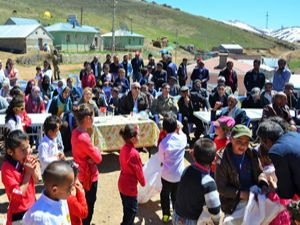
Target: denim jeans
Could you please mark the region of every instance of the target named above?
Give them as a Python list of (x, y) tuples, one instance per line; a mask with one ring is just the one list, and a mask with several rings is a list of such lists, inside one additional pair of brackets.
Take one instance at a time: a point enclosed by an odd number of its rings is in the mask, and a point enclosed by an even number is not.
[(123, 220), (121, 224), (122, 225), (132, 225), (134, 224), (134, 220), (137, 213), (138, 209), (137, 197), (126, 196), (121, 193), (120, 194), (122, 200), (123, 210)]

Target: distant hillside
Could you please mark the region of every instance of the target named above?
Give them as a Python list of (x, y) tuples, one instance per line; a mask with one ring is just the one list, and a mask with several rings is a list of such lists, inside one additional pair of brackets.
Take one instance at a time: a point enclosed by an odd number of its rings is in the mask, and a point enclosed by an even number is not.
[[(118, 0), (117, 7), (117, 14), (116, 23), (117, 27), (126, 27), (130, 29), (132, 20), (133, 31), (145, 35), (148, 40), (156, 40), (158, 37), (167, 36), (171, 42), (176, 41), (176, 30), (178, 30), (178, 40), (181, 45), (193, 44), (200, 48), (208, 50), (222, 43), (235, 43), (239, 44), (245, 48), (260, 48), (267, 49), (275, 47), (282, 44), (276, 42), (274, 39), (265, 37), (216, 21), (202, 17), (190, 15), (190, 14), (156, 4), (133, 0)], [(112, 0), (21, 0), (12, 0), (8, 1), (4, 0), (0, 0), (0, 23), (4, 23), (10, 16), (35, 18), (39, 20), (45, 25), (66, 21), (67, 16), (74, 14), (80, 19), (80, 8), (83, 7), (83, 23), (100, 28), (102, 33), (107, 32), (111, 30), (112, 7)], [(50, 11), (53, 16), (50, 20), (42, 16), (46, 10)]]

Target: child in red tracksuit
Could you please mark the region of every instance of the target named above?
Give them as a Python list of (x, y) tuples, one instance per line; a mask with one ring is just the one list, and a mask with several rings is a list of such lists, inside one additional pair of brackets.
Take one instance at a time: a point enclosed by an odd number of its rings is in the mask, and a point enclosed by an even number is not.
[(29, 142), (29, 138), (23, 131), (19, 130), (15, 130), (10, 132), (5, 142), (6, 152), (5, 159), (1, 169), (2, 179), (9, 202), (9, 205), (7, 215), (7, 221), (6, 225), (18, 224), (22, 224), (22, 218), (26, 211), (32, 207), (35, 202), (35, 185), (38, 181), (38, 171), (39, 167), (37, 158), (31, 155), (31, 150)]
[(121, 171), (118, 183), (118, 187), (120, 192), (123, 208), (123, 220), (121, 225), (133, 225), (135, 216), (137, 213), (138, 208), (137, 197), (138, 192), (137, 187), (138, 182), (143, 186), (145, 186), (145, 180), (143, 172), (142, 162), (138, 152), (133, 146), (138, 143), (138, 127), (131, 125), (127, 125), (120, 130), (120, 134), (125, 142), (125, 145), (121, 148), (120, 153), (119, 159), (120, 163)]
[(85, 195), (88, 207), (88, 216), (82, 221), (84, 225), (90, 225), (94, 211), (94, 207), (96, 200), (97, 189), (98, 183), (98, 177), (99, 173), (96, 165), (102, 163), (102, 158), (100, 150), (95, 146), (92, 143), (88, 130), (92, 128), (93, 124), (94, 110), (89, 105), (85, 104), (80, 104), (74, 112), (78, 127), (72, 131), (72, 136), (71, 140), (72, 148), (72, 153), (75, 161), (79, 166), (79, 170), (78, 179), (82, 184), (85, 191)]
[(72, 189), (71, 194), (67, 199), (68, 206), (71, 219), (71, 224), (74, 225), (82, 225), (82, 219), (85, 219), (88, 215), (88, 208), (85, 196), (85, 192), (82, 186), (82, 185), (78, 179), (78, 166), (76, 163), (72, 163), (72, 167), (74, 172), (74, 176), (75, 184), (73, 188)]

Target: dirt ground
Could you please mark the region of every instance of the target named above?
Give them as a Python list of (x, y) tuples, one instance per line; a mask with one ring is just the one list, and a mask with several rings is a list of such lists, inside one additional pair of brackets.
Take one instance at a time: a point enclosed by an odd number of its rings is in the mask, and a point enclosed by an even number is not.
[[(121, 222), (123, 213), (122, 212), (122, 206), (117, 184), (120, 171), (118, 153), (103, 153), (103, 159), (102, 163), (99, 167), (100, 174), (98, 184), (97, 199), (92, 223), (96, 225), (117, 225)], [(136, 216), (135, 224), (140, 225), (159, 224), (163, 224), (161, 221), (162, 215), (159, 194), (154, 197), (148, 203), (139, 205), (139, 210), (137, 218)], [(5, 190), (1, 181), (0, 184), (0, 222), (6, 215), (8, 203)], [(148, 153), (141, 153), (141, 157), (144, 164), (148, 159)], [(37, 192), (37, 197), (39, 196), (42, 190), (42, 185), (38, 185), (36, 188)], [(186, 155), (185, 165), (187, 166), (190, 160), (190, 156), (187, 152)], [(170, 222), (166, 224), (173, 224)], [(0, 174), (1, 177), (1, 171)]]

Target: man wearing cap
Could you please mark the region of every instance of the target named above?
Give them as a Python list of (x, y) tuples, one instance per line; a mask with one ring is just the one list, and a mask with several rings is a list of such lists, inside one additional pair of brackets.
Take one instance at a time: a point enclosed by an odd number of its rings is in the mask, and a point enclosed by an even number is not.
[(217, 116), (217, 109), (215, 104), (215, 108), (212, 109), (211, 114), (211, 121), (213, 121), (217, 119), (222, 116), (229, 116), (233, 118), (235, 120), (236, 124), (239, 124), (248, 125), (249, 119), (247, 115), (245, 110), (239, 108), (238, 105), (238, 101), (236, 97), (237, 96), (231, 95), (228, 98), (228, 106), (222, 109), (220, 113)]
[(287, 122), (290, 124), (290, 128), (293, 130), (297, 130), (296, 125), (295, 127), (295, 122), (292, 117), (290, 113), (289, 107), (287, 105), (287, 97), (285, 93), (283, 92), (279, 92), (275, 94), (273, 98), (273, 103), (268, 105), (264, 107), (263, 111), (262, 120), (272, 117), (278, 116), (282, 118)]
[(134, 57), (131, 61), (131, 63), (133, 70), (133, 82), (138, 82), (141, 78), (141, 70), (144, 66), (144, 62), (142, 58), (140, 57), (140, 53), (141, 52), (137, 51), (135, 53), (135, 59)]
[(209, 74), (209, 70), (203, 66), (205, 65), (202, 59), (203, 58), (198, 58), (197, 61), (197, 65), (194, 69), (191, 75), (191, 79), (193, 82), (197, 79), (199, 79), (201, 83), (201, 87), (205, 89), (207, 89), (207, 83), (209, 80), (210, 79)]
[(163, 65), (160, 61), (158, 64), (157, 62), (157, 66), (156, 70), (153, 75), (152, 81), (154, 82), (155, 88), (158, 92), (159, 90), (162, 86), (162, 84), (167, 83), (167, 73), (164, 69), (163, 71)]
[(180, 90), (181, 90), (181, 96), (179, 100), (178, 101), (179, 112), (182, 116), (183, 132), (187, 135), (188, 141), (190, 144), (191, 142), (190, 138), (189, 133), (190, 135), (189, 128), (189, 124), (194, 124), (196, 125), (196, 129), (194, 134), (195, 138), (195, 140), (198, 140), (203, 130), (203, 126), (202, 122), (193, 115), (194, 111), (194, 105), (191, 99), (191, 97), (189, 93), (189, 88), (186, 86), (182, 86)]
[(220, 196), (221, 203), (221, 207), (226, 216), (241, 208), (246, 207), (249, 196), (250, 187), (257, 185), (261, 187), (269, 185), (266, 178), (262, 171), (262, 169), (260, 165), (257, 152), (249, 147), (250, 141), (252, 137), (252, 133), (250, 129), (243, 125), (236, 125), (231, 132), (230, 142), (225, 149), (218, 152), (215, 171), (215, 178)]
[(247, 92), (251, 92), (251, 90), (255, 87), (257, 87), (261, 89), (264, 87), (265, 81), (265, 75), (260, 70), (260, 65), (261, 63), (259, 59), (255, 59), (253, 63), (253, 70), (247, 72), (245, 76), (244, 77), (244, 84), (247, 91)]
[(177, 83), (177, 78), (173, 76), (172, 76), (168, 78), (168, 83), (170, 87), (170, 92), (168, 93), (172, 96), (176, 96), (180, 95), (180, 87)]
[(228, 61), (226, 65), (226, 68), (219, 73), (219, 76), (223, 76), (225, 79), (225, 85), (231, 87), (232, 91), (232, 93), (235, 93), (236, 89), (237, 91), (238, 83), (237, 75), (236, 71), (233, 70), (233, 63), (232, 61)]
[(181, 87), (186, 85), (187, 77), (188, 79), (187, 68), (187, 58), (183, 58), (182, 62), (179, 66), (178, 71), (178, 76), (180, 88)]
[(172, 112), (176, 115), (177, 115), (177, 103), (176, 103), (174, 98), (169, 94), (170, 88), (169, 84), (165, 83), (162, 86), (162, 94), (155, 99), (154, 100), (151, 109), (152, 114), (155, 115), (155, 114), (162, 115), (171, 111)]
[(300, 197), (300, 175), (299, 171), (300, 159), (300, 153), (299, 149), (300, 143), (300, 137), (299, 133), (293, 132), (284, 132), (282, 128), (279, 124), (269, 120), (264, 121), (266, 122), (261, 123), (257, 131), (257, 135), (260, 139), (262, 144), (268, 149), (268, 155), (274, 165), (276, 174), (278, 180), (277, 185), (277, 192), (280, 197), (286, 199), (290, 199), (296, 194)]
[(263, 107), (272, 103), (273, 96), (275, 95), (276, 91), (273, 90), (273, 85), (271, 81), (266, 81), (264, 90), (261, 94), (261, 102)]
[(250, 93), (247, 93), (247, 97), (242, 103), (241, 109), (242, 108), (255, 108), (253, 109), (263, 108), (261, 101), (260, 95), (260, 91), (259, 87), (254, 87), (251, 91)]

